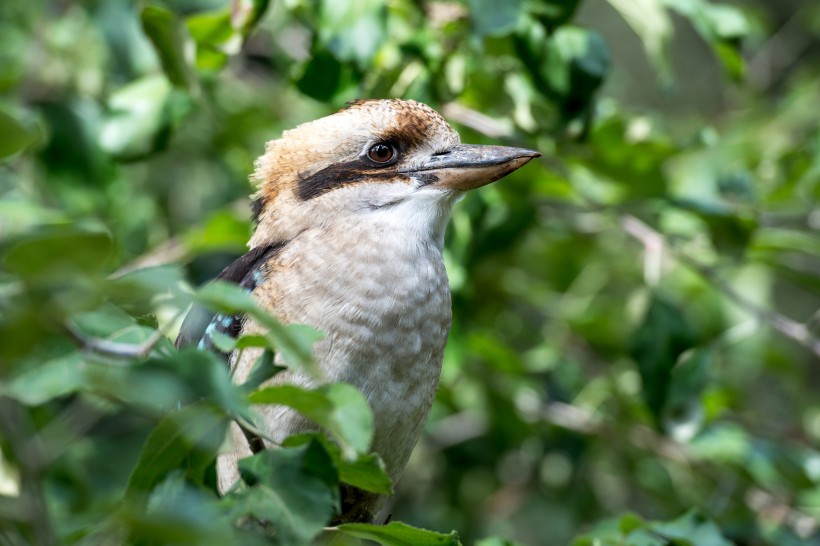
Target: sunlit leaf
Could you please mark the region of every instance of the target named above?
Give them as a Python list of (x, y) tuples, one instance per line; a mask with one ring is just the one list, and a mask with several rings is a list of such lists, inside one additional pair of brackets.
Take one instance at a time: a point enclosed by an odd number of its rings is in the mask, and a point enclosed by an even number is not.
[(181, 88), (190, 90), (195, 82), (194, 76), (189, 64), (187, 45), (189, 38), (185, 25), (172, 11), (159, 2), (148, 2), (142, 9), (141, 18), (143, 29), (153, 44), (159, 56), (164, 72), (173, 85)]
[(221, 515), (216, 495), (193, 487), (185, 480), (181, 472), (173, 472), (151, 492), (145, 512), (130, 506), (117, 516), (125, 525), (128, 530), (129, 543), (148, 543), (160, 541), (167, 544), (175, 544), (184, 543), (215, 546), (234, 543), (239, 540), (228, 520)]
[(672, 371), (680, 355), (692, 346), (693, 334), (686, 318), (678, 306), (661, 295), (655, 294), (652, 298), (643, 320), (633, 335), (631, 353), (637, 363), (643, 385), (643, 395), (649, 408), (655, 416), (659, 419), (668, 399)]
[(670, 76), (666, 49), (673, 32), (672, 22), (667, 12), (664, 0), (608, 0), (610, 5), (617, 10), (641, 40), (650, 60), (657, 67), (659, 79), (668, 80)]
[(317, 441), (304, 446), (263, 451), (251, 457), (240, 460), (239, 465), (243, 480), (250, 486), (226, 497), (222, 502), (236, 518), (250, 516), (273, 525), (282, 544), (304, 544), (317, 535), (328, 522), (338, 507), (337, 476), (327, 453)]
[(3, 263), (8, 269), (23, 278), (32, 281), (38, 281), (67, 279), (74, 275), (81, 275), (97, 273), (103, 268), (112, 250), (112, 242), (110, 236), (105, 233), (84, 231), (73, 227), (62, 229), (49, 229), (23, 238), (7, 249), (2, 257)]
[(367, 491), (389, 495), (393, 493), (392, 482), (387, 474), (384, 463), (378, 455), (374, 454), (361, 455), (356, 459), (352, 461), (341, 459), (337, 464), (340, 481), (341, 481)]
[(332, 442), (322, 432), (307, 432), (288, 437), (283, 443), (284, 446), (300, 446), (315, 441), (319, 441), (331, 457), (338, 472), (340, 481), (363, 490), (388, 495), (393, 493), (392, 481), (387, 474), (385, 465), (380, 456), (375, 453), (359, 455), (354, 459), (344, 457), (338, 444)]
[(373, 416), (365, 399), (355, 387), (341, 382), (322, 386), (312, 390), (303, 389), (294, 385), (280, 385), (268, 387), (251, 394), (248, 401), (255, 404), (282, 404), (297, 410), (328, 431), (339, 444), (347, 458), (352, 459), (358, 454), (365, 454), (370, 448), (373, 432)]
[(0, 109), (0, 159), (13, 155), (24, 150), (37, 141), (38, 137), (36, 132), (32, 129), (28, 128), (4, 111)]
[(333, 0), (321, 0), (320, 5), (320, 20), (319, 35), (326, 48), (336, 58), (343, 61), (357, 61), (362, 67), (371, 60), (384, 40), (386, 19), (386, 5), (376, 0), (361, 0), (357, 2), (340, 2)]
[(502, 2), (494, 2), (490, 0), (469, 0), (470, 13), (475, 33), (480, 36), (499, 36), (509, 33), (515, 28), (522, 11), (523, 0), (513, 0)]
[(51, 359), (44, 362), (32, 363), (6, 382), (0, 385), (0, 393), (13, 398), (27, 405), (40, 405), (52, 399), (67, 395), (83, 388), (87, 383), (87, 364), (79, 352), (69, 352), (63, 356)]
[(185, 234), (185, 242), (191, 252), (196, 253), (211, 251), (232, 251), (241, 252), (245, 250), (250, 231), (250, 221), (246, 219), (241, 219), (231, 212), (223, 210), (213, 214), (200, 226), (195, 227)]
[(314, 343), (322, 337), (316, 330), (307, 326), (295, 324), (283, 325), (269, 314), (260, 308), (249, 294), (237, 286), (226, 282), (213, 282), (203, 287), (197, 294), (197, 300), (217, 312), (230, 313), (236, 312), (247, 313), (269, 329), (265, 335), (269, 337), (287, 365), (312, 370), (312, 350)]
[(249, 34), (265, 14), (269, 6), (270, 0), (232, 0), (231, 7), (231, 22), (234, 27), (245, 35)]
[[(135, 499), (143, 499), (148, 492), (171, 472), (178, 469), (186, 470), (185, 459), (192, 461), (212, 460), (222, 442), (228, 420), (203, 406), (191, 406), (180, 411), (171, 413), (160, 422), (145, 442), (140, 458), (129, 479), (126, 494)], [(192, 470), (200, 474), (203, 470), (201, 463)]]
[(665, 523), (656, 523), (651, 526), (653, 531), (668, 540), (678, 540), (687, 542), (695, 546), (732, 546), (732, 542), (723, 537), (718, 527), (712, 522), (706, 519), (695, 510), (691, 510), (678, 519)]
[(374, 541), (383, 546), (460, 546), (461, 542), (455, 531), (445, 534), (413, 527), (399, 522), (392, 522), (386, 525), (377, 525), (361, 523), (354, 523), (342, 524), (336, 528), (343, 533), (355, 537)]
[(102, 127), (99, 137), (100, 147), (120, 159), (137, 159), (161, 148), (166, 144), (170, 131), (176, 122), (190, 107), (189, 97), (180, 91), (174, 91), (166, 78), (159, 76), (149, 76), (131, 83), (112, 94), (109, 100), (109, 113)]
[(728, 73), (735, 78), (739, 78), (743, 75), (744, 66), (743, 59), (740, 54), (740, 40), (749, 33), (750, 27), (745, 15), (738, 7), (723, 3), (714, 3), (703, 0), (688, 0), (684, 2), (678, 2), (671, 0), (666, 0), (665, 4), (671, 9), (685, 16), (700, 34), (712, 47)]

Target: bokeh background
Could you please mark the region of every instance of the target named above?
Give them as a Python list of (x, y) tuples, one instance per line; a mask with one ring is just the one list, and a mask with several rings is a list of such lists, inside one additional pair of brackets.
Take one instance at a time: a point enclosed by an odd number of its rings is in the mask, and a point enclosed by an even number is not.
[[(538, 148), (544, 156), (501, 182), (472, 193), (456, 208), (447, 236), (445, 257), (453, 293), (454, 320), (437, 400), (426, 430), (390, 507), (394, 520), (445, 533), (456, 529), (464, 544), (785, 545), (820, 544), (820, 129), (820, 5), (813, 1), (601, 0), (387, 0), (179, 0), (158, 2), (31, 0), (0, 3), (0, 541), (5, 544), (232, 543), (236, 515), (209, 490), (208, 463), (216, 448), (198, 442), (203, 461), (149, 444), (158, 423), (218, 387), (201, 385), (201, 373), (214, 362), (169, 347), (191, 292), (243, 252), (250, 232), (248, 175), (265, 142), (301, 122), (333, 112), (353, 98), (402, 97), (424, 101), (445, 114), (466, 141)], [(149, 358), (120, 349), (156, 339)], [(157, 453), (151, 480), (140, 482), (147, 453)], [(133, 509), (134, 496), (149, 495), (154, 510)], [(225, 418), (232, 406), (218, 398)], [(289, 542), (275, 533), (262, 540)]]

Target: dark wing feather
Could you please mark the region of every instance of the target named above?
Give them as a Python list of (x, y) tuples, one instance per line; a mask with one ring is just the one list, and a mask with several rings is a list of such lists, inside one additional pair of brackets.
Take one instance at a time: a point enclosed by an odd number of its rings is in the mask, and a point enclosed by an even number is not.
[[(175, 343), (178, 348), (189, 346), (196, 346), (203, 349), (219, 352), (213, 345), (211, 341), (211, 334), (214, 330), (234, 338), (239, 334), (244, 316), (240, 314), (234, 315), (225, 315), (221, 313), (216, 313), (201, 305), (195, 304), (191, 309), (183, 322), (178, 336)], [(256, 247), (229, 265), (215, 279), (237, 284), (251, 293), (262, 280), (262, 267), (285, 246), (287, 242), (282, 242), (271, 245)], [(227, 359), (229, 355), (222, 353)]]

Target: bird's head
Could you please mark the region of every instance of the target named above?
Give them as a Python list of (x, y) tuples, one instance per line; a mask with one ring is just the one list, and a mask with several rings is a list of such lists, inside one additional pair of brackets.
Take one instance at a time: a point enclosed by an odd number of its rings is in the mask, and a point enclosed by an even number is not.
[(541, 154), (527, 149), (496, 146), (462, 145), (457, 132), (435, 111), (424, 104), (410, 100), (355, 100), (337, 113), (304, 124), (283, 133), (282, 137), (267, 144), (265, 153), (257, 160), (252, 180), (259, 186), (254, 206), (258, 227), (250, 243), (252, 247), (291, 239), (303, 231), (320, 226), (330, 226), (340, 219), (366, 223), (369, 219), (403, 223), (406, 230), (426, 230), (440, 239), (454, 202), (466, 191), (496, 181)]

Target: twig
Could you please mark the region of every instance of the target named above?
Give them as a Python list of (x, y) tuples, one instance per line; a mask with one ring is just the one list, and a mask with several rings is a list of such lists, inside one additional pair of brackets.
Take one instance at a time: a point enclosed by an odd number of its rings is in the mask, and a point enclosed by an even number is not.
[(662, 245), (675, 260), (697, 273), (736, 305), (755, 317), (758, 321), (766, 323), (785, 336), (797, 342), (812, 351), (815, 355), (820, 356), (820, 340), (812, 335), (808, 327), (776, 311), (761, 307), (737, 292), (733, 286), (717, 274), (714, 270), (671, 245), (662, 234), (631, 214), (623, 214), (620, 218), (620, 224), (626, 233), (645, 244), (649, 238), (653, 243)]
[[(553, 425), (585, 435), (601, 435), (612, 429), (611, 423), (597, 416), (590, 410), (562, 402), (551, 402), (544, 405), (540, 415), (543, 420)], [(633, 445), (643, 450), (652, 452), (683, 465), (690, 465), (692, 460), (686, 451), (685, 445), (665, 437), (642, 425), (634, 425), (629, 428), (627, 436)]]
[(811, 45), (813, 40), (812, 33), (808, 31), (801, 31), (807, 14), (804, 10), (799, 10), (790, 17), (762, 46), (747, 64), (748, 79), (757, 89), (765, 91), (771, 88), (783, 75), (808, 49)]
[(503, 120), (498, 120), (460, 104), (455, 102), (443, 104), (442, 109), (444, 116), (491, 138), (510, 138), (513, 134), (513, 129), (510, 123)]
[(150, 267), (154, 267), (182, 261), (188, 252), (186, 245), (176, 237), (174, 237), (153, 249), (149, 252), (138, 257), (136, 259), (120, 268), (111, 275), (112, 278), (117, 278), (139, 269)]
[(170, 328), (186, 310), (182, 309), (172, 319), (155, 331), (143, 342), (139, 344), (130, 344), (92, 337), (87, 335), (74, 325), (67, 321), (64, 327), (69, 336), (80, 344), (86, 349), (109, 356), (121, 358), (146, 358), (153, 349), (165, 336)]

